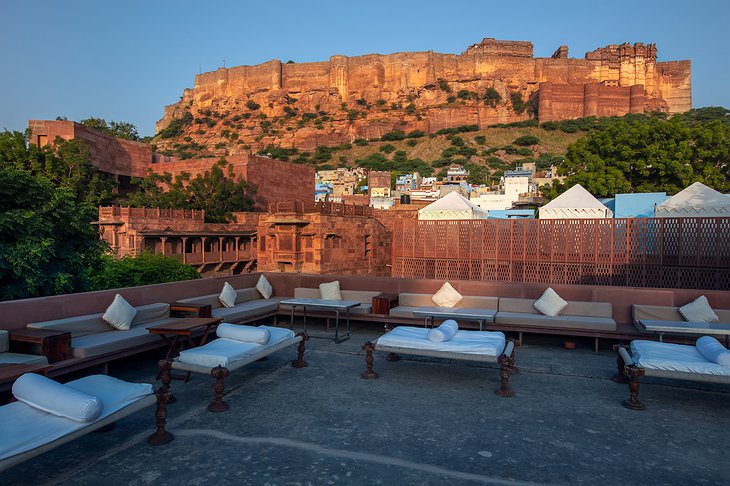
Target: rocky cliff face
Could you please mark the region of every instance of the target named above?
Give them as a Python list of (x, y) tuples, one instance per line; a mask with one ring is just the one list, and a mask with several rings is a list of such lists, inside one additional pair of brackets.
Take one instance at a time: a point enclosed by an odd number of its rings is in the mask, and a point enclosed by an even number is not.
[(656, 63), (656, 46), (643, 44), (610, 46), (587, 53), (585, 59), (567, 58), (567, 47), (561, 46), (551, 58), (533, 58), (532, 43), (485, 39), (459, 55), (424, 52), (352, 57), (334, 56), (325, 62), (297, 64), (272, 61), (254, 66), (242, 66), (196, 75), (194, 88), (185, 90), (180, 101), (165, 108), (165, 115), (157, 124), (158, 133), (155, 142), (160, 150), (173, 150), (182, 154), (204, 150), (217, 154), (246, 152), (270, 145), (310, 150), (320, 145), (334, 145), (355, 140), (377, 138), (388, 132), (421, 130), (427, 133), (462, 125), (487, 126), (539, 117), (542, 121), (643, 112), (647, 110), (684, 111), (691, 108), (690, 61)]

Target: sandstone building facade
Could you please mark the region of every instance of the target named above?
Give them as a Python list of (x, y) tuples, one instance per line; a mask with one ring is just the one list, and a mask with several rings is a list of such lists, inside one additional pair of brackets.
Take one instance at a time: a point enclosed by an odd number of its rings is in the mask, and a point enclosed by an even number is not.
[[(560, 46), (550, 58), (534, 58), (532, 43), (522, 41), (503, 41), (487, 38), (458, 55), (428, 52), (403, 52), (385, 55), (374, 54), (352, 57), (337, 55), (327, 61), (308, 63), (285, 63), (275, 60), (253, 66), (239, 66), (196, 75), (193, 89), (186, 89), (178, 102), (166, 107), (163, 118), (157, 124), (158, 132), (188, 113), (197, 121), (184, 134), (209, 147), (227, 140), (219, 135), (223, 127), (199, 125), (201, 113), (214, 113), (237, 132), (237, 143), (232, 146), (233, 151), (242, 145), (254, 148), (272, 144), (308, 150), (322, 144), (332, 145), (361, 138), (375, 138), (395, 129), (432, 132), (442, 128), (471, 124), (483, 127), (496, 123), (519, 121), (535, 116), (541, 121), (662, 111), (672, 113), (687, 111), (692, 108), (690, 60), (658, 62), (655, 44), (611, 45), (586, 53), (583, 59), (569, 58), (567, 46)], [(296, 123), (304, 113), (311, 117), (321, 115), (319, 124)], [(481, 97), (488, 88), (500, 96), (488, 105)], [(529, 109), (513, 104), (516, 98), (529, 105)], [(267, 133), (261, 133), (259, 123), (266, 123)]]
[[(184, 172), (190, 173), (192, 178), (209, 170), (221, 157), (214, 157), (183, 159), (165, 156), (154, 152), (149, 144), (112, 137), (71, 121), (29, 120), (30, 142), (41, 146), (51, 143), (58, 137), (67, 140), (82, 140), (89, 148), (92, 164), (103, 172), (117, 176), (121, 190), (128, 188), (131, 177), (145, 177), (149, 170), (158, 173), (168, 172), (175, 176)], [(249, 184), (258, 187), (254, 197), (257, 209), (264, 211), (269, 203), (284, 201), (312, 200), (314, 192), (314, 169), (310, 166), (291, 163), (245, 153), (225, 155), (226, 161), (232, 165), (234, 177), (246, 180)]]

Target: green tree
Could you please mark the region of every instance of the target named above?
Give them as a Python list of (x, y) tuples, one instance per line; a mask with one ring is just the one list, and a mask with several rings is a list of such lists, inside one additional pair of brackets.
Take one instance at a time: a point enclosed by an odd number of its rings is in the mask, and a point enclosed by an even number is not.
[(567, 176), (565, 189), (579, 183), (596, 196), (610, 197), (618, 193), (664, 191), (673, 195), (695, 181), (699, 181), (721, 192), (730, 192), (730, 126), (719, 120), (695, 126), (688, 126), (680, 121), (667, 121), (654, 118), (647, 121), (628, 122), (619, 120), (602, 130), (596, 130), (568, 147), (565, 160), (559, 167), (560, 174)]
[(244, 180), (235, 180), (232, 165), (227, 162), (225, 158), (221, 158), (210, 170), (193, 178), (185, 172), (173, 178), (170, 173), (157, 174), (150, 171), (145, 178), (135, 178), (132, 182), (139, 185), (140, 190), (129, 197), (127, 204), (137, 207), (154, 207), (178, 209), (201, 209), (205, 211), (206, 222), (216, 222), (225, 223), (231, 221), (231, 213), (237, 211), (250, 211), (253, 207), (256, 188), (251, 186)]
[(90, 223), (98, 216), (95, 207), (77, 201), (72, 192), (64, 188), (56, 187), (43, 175), (33, 176), (29, 171), (0, 170), (0, 301), (81, 291), (89, 289), (89, 276), (101, 268), (101, 256), (106, 246), (98, 237), (94, 228)]
[(110, 121), (108, 124), (104, 118), (91, 118), (81, 120), (79, 123), (88, 127), (95, 129), (113, 137), (137, 141), (140, 139), (136, 126), (127, 122), (122, 122)]
[(474, 164), (467, 164), (466, 168), (468, 169), (469, 175), (466, 181), (470, 184), (484, 185), (488, 183), (491, 174), (488, 168), (482, 165)]
[(91, 276), (91, 285), (93, 289), (98, 290), (136, 286), (201, 278), (199, 274), (195, 269), (176, 258), (159, 254), (145, 253), (138, 256), (128, 256), (117, 260), (108, 255), (104, 257), (103, 269)]
[(78, 203), (86, 203), (96, 206), (111, 203), (115, 197), (116, 183), (111, 175), (102, 173), (92, 165), (88, 147), (83, 141), (77, 140), (68, 141), (57, 137), (52, 146), (39, 147), (28, 142), (28, 132), (5, 132), (0, 133), (0, 170), (12, 170), (25, 172), (34, 177), (43, 177), (55, 186), (70, 191)]

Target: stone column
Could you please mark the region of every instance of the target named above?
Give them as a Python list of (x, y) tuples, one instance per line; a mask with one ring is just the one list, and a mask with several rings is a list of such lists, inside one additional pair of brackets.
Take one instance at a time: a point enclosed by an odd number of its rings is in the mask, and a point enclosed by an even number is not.
[(584, 86), (584, 110), (583, 117), (594, 116), (598, 116), (598, 109), (599, 87), (598, 83), (586, 83)]
[(337, 89), (343, 102), (346, 102), (348, 97), (348, 77), (349, 73), (348, 58), (347, 56), (338, 55), (330, 57), (330, 86)]
[(643, 85), (635, 85), (630, 87), (630, 105), (629, 112), (635, 114), (640, 114), (644, 113), (645, 109), (646, 99), (644, 87)]

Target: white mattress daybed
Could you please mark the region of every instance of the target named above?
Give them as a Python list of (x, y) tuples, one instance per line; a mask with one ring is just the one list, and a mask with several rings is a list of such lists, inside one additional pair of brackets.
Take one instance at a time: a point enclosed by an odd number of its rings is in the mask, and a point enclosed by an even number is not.
[(202, 346), (182, 351), (178, 357), (160, 362), (163, 391), (169, 391), (172, 378), (171, 369), (212, 375), (216, 380), (214, 386), (214, 400), (207, 406), (210, 412), (223, 412), (230, 406), (222, 400), (224, 389), (224, 380), (230, 372), (263, 358), (277, 351), (298, 343), (298, 357), (291, 365), (296, 368), (306, 368), (307, 364), (303, 357), (305, 350), (305, 342), (310, 337), (304, 333), (295, 334), (288, 329), (266, 326), (252, 326), (223, 323), (218, 326), (216, 332), (219, 338)]
[(625, 407), (634, 410), (643, 410), (647, 407), (638, 399), (639, 387), (638, 376), (648, 376), (714, 383), (730, 384), (730, 351), (726, 350), (714, 337), (702, 336), (694, 346), (642, 340), (631, 341), (630, 346), (620, 345), (613, 346), (620, 353), (617, 359), (618, 371), (612, 380), (621, 383), (629, 383), (630, 398), (622, 403)]
[(93, 375), (63, 384), (58, 383), (37, 374), (26, 374), (17, 379), (13, 387), (13, 395), (17, 400), (0, 407), (0, 422), (2, 429), (0, 436), (0, 472), (89, 433), (112, 424), (120, 419), (156, 403), (157, 432), (147, 438), (151, 445), (160, 445), (172, 441), (173, 435), (165, 431), (166, 410), (164, 393), (155, 394), (152, 385), (141, 383), (129, 383), (104, 375)]
[(434, 341), (428, 338), (429, 333), (441, 328), (450, 322), (446, 321), (439, 328), (431, 329), (407, 326), (399, 326), (386, 333), (375, 341), (366, 343), (361, 347), (366, 353), (366, 371), (360, 375), (365, 379), (376, 379), (379, 375), (372, 370), (373, 356), (373, 351), (381, 351), (390, 353), (387, 358), (390, 362), (400, 360), (398, 354), (405, 354), (450, 359), (494, 363), (501, 364), (500, 373), (501, 383), (495, 394), (505, 397), (512, 397), (514, 393), (509, 386), (509, 374), (518, 372), (514, 365), (514, 342), (506, 339), (502, 332), (479, 331), (471, 331), (457, 330), (450, 339), (443, 341)]

